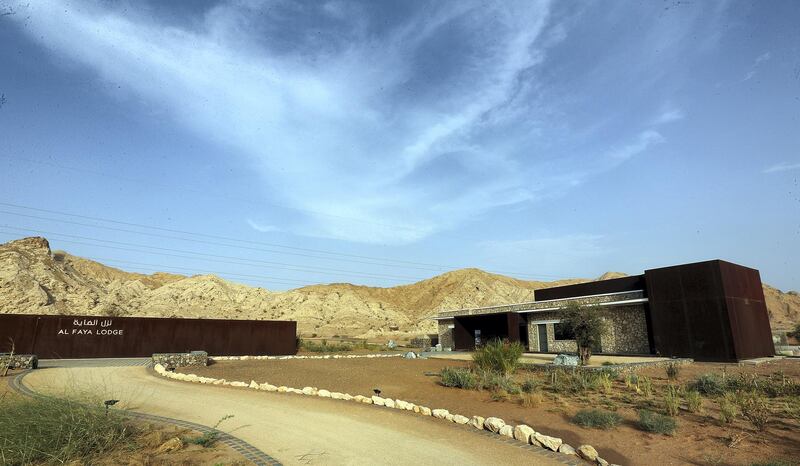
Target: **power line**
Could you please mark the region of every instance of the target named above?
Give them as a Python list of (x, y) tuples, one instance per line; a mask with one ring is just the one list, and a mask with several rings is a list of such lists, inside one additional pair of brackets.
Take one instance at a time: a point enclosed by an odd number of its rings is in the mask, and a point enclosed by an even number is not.
[[(220, 246), (230, 247), (306, 257), (328, 260), (333, 260), (371, 265), (376, 265), (442, 272), (461, 267), (449, 265), (443, 265), (394, 259), (343, 253), (263, 242), (246, 240), (235, 238), (160, 227), (76, 214), (67, 213), (15, 204), (0, 202), (0, 205), (54, 214), (136, 227), (230, 241), (251, 244), (338, 256), (378, 261), (386, 263), (367, 262), (348, 260), (271, 250), (258, 249), (235, 245), (162, 235), (157, 234), (70, 221), (29, 215), (14, 212), (0, 211), (1, 213), (58, 222), (67, 223), (103, 229), (189, 241)], [(535, 278), (548, 278), (561, 279), (565, 277), (542, 274), (534, 274), (497, 270), (490, 270), (488, 272)], [(410, 267), (409, 265), (420, 266), (424, 267)]]
[[(292, 268), (282, 267), (285, 264), (262, 260), (196, 252), (171, 248), (167, 248), (100, 239), (36, 229), (14, 227), (7, 225), (0, 225), (1, 227), (14, 230), (44, 234), (63, 242), (122, 250), (189, 259), (197, 260), (201, 259), (213, 262), (228, 263), (238, 265), (255, 266), (246, 262), (270, 265), (276, 268), (300, 272), (319, 273), (334, 275), (346, 275), (377, 279), (404, 279), (399, 277), (393, 276), (347, 271), (333, 272), (340, 269), (322, 269)], [(133, 247), (138, 249), (127, 248), (102, 244), (94, 244), (71, 240), (60, 239), (59, 237), (75, 238), (85, 240)], [(183, 254), (191, 254), (204, 257), (193, 257), (175, 254), (169, 252), (175, 252)], [(227, 262), (218, 259), (231, 259), (241, 262)], [(151, 250), (166, 251), (166, 253), (149, 251)], [(418, 278), (407, 278), (411, 280), (421, 280)]]

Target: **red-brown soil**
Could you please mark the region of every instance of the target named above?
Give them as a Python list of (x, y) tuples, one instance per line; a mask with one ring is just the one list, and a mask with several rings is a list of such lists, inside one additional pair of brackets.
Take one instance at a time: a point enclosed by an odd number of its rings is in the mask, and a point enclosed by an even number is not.
[[(741, 418), (726, 426), (719, 424), (716, 403), (706, 398), (703, 414), (691, 414), (683, 409), (678, 418), (678, 430), (674, 436), (645, 433), (636, 427), (637, 413), (635, 408), (648, 406), (657, 411), (661, 403), (661, 390), (667, 382), (664, 368), (651, 368), (639, 372), (653, 378), (655, 395), (649, 400), (627, 388), (622, 381), (616, 381), (611, 394), (568, 395), (543, 392), (543, 400), (536, 406), (523, 407), (516, 396), (493, 402), (491, 392), (456, 389), (441, 386), (436, 375), (445, 366), (467, 366), (469, 362), (437, 360), (411, 360), (392, 358), (385, 359), (286, 360), (218, 362), (206, 368), (184, 368), (184, 372), (230, 380), (266, 382), (298, 388), (310, 386), (353, 394), (372, 395), (375, 388), (381, 389), (381, 396), (404, 400), (433, 408), (444, 408), (463, 415), (497, 416), (512, 424), (526, 424), (549, 435), (560, 437), (573, 446), (587, 443), (595, 446), (603, 457), (612, 463), (672, 465), (681, 464), (722, 464), (749, 465), (755, 462), (776, 459), (800, 458), (800, 429), (797, 421), (775, 415), (764, 432), (757, 432)], [(800, 360), (778, 360), (756, 366), (697, 363), (681, 369), (677, 382), (684, 383), (705, 372), (719, 372), (724, 368), (729, 375), (740, 373), (770, 374), (779, 371), (800, 382)], [(607, 431), (583, 428), (569, 421), (578, 409), (594, 407), (614, 409), (623, 416), (624, 422), (615, 429)], [(544, 374), (524, 371), (517, 376), (544, 380)], [(735, 447), (727, 447), (733, 438), (742, 438)]]

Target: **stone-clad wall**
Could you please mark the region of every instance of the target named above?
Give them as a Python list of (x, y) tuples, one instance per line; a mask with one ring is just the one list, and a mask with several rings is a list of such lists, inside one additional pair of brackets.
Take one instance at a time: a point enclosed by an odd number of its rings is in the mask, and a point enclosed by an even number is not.
[(157, 353), (152, 355), (153, 364), (160, 364), (167, 368), (172, 368), (194, 366), (206, 366), (208, 362), (208, 354), (204, 351), (195, 351), (188, 353)]
[(442, 348), (447, 348), (454, 349), (454, 344), (453, 329), (448, 327), (454, 324), (454, 319), (446, 319), (444, 320), (439, 320), (438, 322), (439, 344), (441, 344)]
[(0, 353), (0, 367), (4, 368), (7, 367), (11, 369), (36, 369), (38, 366), (38, 359), (36, 355), (26, 354), (14, 354), (13, 356), (9, 353)]
[[(649, 354), (649, 344), (645, 316), (645, 309), (643, 305), (609, 307), (602, 310), (601, 314), (608, 323), (608, 330), (601, 338), (601, 352), (606, 353), (629, 354)], [(538, 325), (535, 321), (560, 320), (560, 311), (551, 311), (549, 312), (529, 314), (528, 334), (530, 351), (539, 352)], [(570, 353), (578, 351), (574, 340), (555, 340), (554, 323), (547, 323), (548, 353)]]

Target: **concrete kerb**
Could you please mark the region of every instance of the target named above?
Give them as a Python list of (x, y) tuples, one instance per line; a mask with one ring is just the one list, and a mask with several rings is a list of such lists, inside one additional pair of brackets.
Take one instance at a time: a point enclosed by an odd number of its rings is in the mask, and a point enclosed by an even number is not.
[[(470, 430), (528, 449), (533, 452), (559, 461), (565, 464), (574, 465), (585, 464), (580, 461), (584, 459), (574, 453), (576, 449), (563, 443), (561, 439), (545, 435), (525, 425), (533, 433), (523, 438), (505, 435), (501, 431), (499, 424), (506, 425), (502, 419), (491, 417), (485, 419), (478, 416), (465, 416), (451, 413), (447, 410), (431, 408), (400, 400), (375, 396), (351, 395), (313, 387), (305, 387), (301, 389), (256, 382), (230, 381), (168, 371), (159, 363), (151, 368), (154, 373), (162, 377), (185, 382), (225, 386), (251, 390), (258, 390), (276, 393), (287, 393), (348, 401), (411, 412), (420, 415), (443, 420), (464, 426)], [(591, 463), (609, 464), (599, 457)], [(471, 419), (473, 422), (463, 422), (463, 419)], [(395, 355), (381, 355), (389, 358)], [(479, 418), (481, 423), (475, 422)]]
[[(280, 462), (247, 442), (226, 432), (220, 431), (211, 427), (187, 421), (160, 416), (123, 410), (115, 411), (133, 419), (169, 424), (199, 432), (203, 434), (214, 432), (218, 434), (217, 441), (231, 448), (256, 465), (261, 466), (282, 466)], [(36, 392), (24, 385), (23, 378), (33, 370), (26, 370), (9, 379), (8, 383), (11, 389), (25, 396), (36, 398), (44, 398), (47, 396)]]

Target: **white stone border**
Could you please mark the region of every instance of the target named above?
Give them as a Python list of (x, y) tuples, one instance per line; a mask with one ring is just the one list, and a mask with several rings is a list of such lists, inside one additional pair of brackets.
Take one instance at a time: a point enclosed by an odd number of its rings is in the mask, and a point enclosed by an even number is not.
[(351, 354), (343, 355), (339, 354), (329, 355), (296, 355), (274, 356), (209, 356), (209, 360), (219, 361), (242, 360), (278, 360), (301, 359), (344, 359), (367, 358), (379, 358), (402, 357), (406, 354), (404, 353), (393, 353), (389, 354)]
[[(308, 386), (301, 389), (274, 385), (267, 383), (260, 384), (253, 380), (249, 383), (238, 381), (230, 381), (168, 371), (160, 364), (155, 364), (154, 369), (157, 374), (163, 377), (187, 382), (245, 388), (270, 392), (286, 393), (335, 399), (409, 411), (422, 415), (453, 422), (460, 425), (468, 425), (476, 429), (487, 431), (515, 439), (521, 442), (534, 445), (567, 455), (573, 455), (601, 466), (609, 466), (608, 462), (600, 457), (595, 449), (590, 445), (582, 445), (576, 449), (563, 442), (562, 439), (545, 435), (524, 424), (515, 426), (507, 425), (503, 419), (495, 417), (484, 418), (480, 416), (467, 417), (459, 414), (453, 414), (445, 409), (433, 409), (401, 400), (372, 396), (352, 395)], [(274, 357), (270, 356), (251, 357), (243, 356), (230, 358), (267, 359), (289, 359), (293, 358), (326, 359), (330, 356), (315, 356), (311, 357), (295, 356)], [(403, 355), (370, 355), (364, 356), (348, 355), (343, 357), (391, 357)]]

